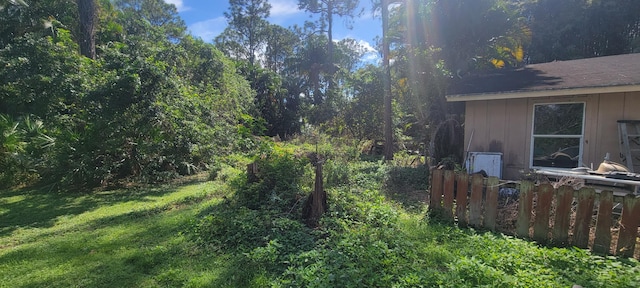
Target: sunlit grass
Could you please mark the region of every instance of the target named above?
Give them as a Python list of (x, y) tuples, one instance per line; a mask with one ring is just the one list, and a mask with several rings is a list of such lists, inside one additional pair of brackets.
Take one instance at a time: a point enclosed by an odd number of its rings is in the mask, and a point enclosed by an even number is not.
[(176, 188), (168, 187), (153, 189), (118, 190), (85, 195), (52, 195), (44, 191), (31, 191), (21, 195), (4, 192), (0, 196), (1, 235), (0, 240), (0, 287), (131, 287), (182, 286), (191, 283), (197, 286), (207, 286), (215, 282), (228, 261), (223, 253), (213, 254), (201, 250), (189, 240), (185, 231), (189, 229), (199, 212), (219, 202), (222, 186), (213, 181)]

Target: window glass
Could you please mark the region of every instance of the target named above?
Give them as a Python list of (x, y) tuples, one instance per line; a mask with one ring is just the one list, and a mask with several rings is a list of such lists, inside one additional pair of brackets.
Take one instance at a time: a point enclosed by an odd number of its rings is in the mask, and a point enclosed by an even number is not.
[(582, 132), (582, 128), (584, 105), (583, 103), (573, 103), (569, 104), (557, 104), (535, 105), (534, 134), (541, 135), (580, 135)]
[(581, 156), (581, 146), (584, 117), (584, 103), (570, 103), (568, 104), (547, 104), (534, 106), (534, 125), (532, 149), (532, 165), (539, 167), (572, 168), (580, 166)]

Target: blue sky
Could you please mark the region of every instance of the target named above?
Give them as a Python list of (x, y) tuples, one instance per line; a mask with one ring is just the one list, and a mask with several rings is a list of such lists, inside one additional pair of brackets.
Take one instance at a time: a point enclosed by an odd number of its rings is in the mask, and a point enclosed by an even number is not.
[[(173, 4), (177, 7), (180, 16), (186, 23), (191, 34), (201, 38), (206, 42), (210, 42), (226, 28), (227, 22), (223, 14), (228, 8), (228, 0), (164, 0), (165, 2)], [(375, 44), (374, 39), (382, 33), (380, 19), (372, 14), (370, 6), (370, 0), (361, 0), (361, 8), (364, 8), (364, 13), (353, 21), (353, 29), (347, 29), (342, 19), (336, 20), (334, 24), (334, 40), (340, 40), (346, 38), (352, 38), (358, 41), (367, 48), (371, 52), (364, 56), (364, 61), (374, 61), (377, 57), (377, 51), (374, 50)], [(302, 10), (298, 10), (297, 0), (268, 0), (272, 7), (268, 21), (272, 23), (287, 27), (297, 24), (302, 25), (305, 20), (312, 20), (309, 13)]]

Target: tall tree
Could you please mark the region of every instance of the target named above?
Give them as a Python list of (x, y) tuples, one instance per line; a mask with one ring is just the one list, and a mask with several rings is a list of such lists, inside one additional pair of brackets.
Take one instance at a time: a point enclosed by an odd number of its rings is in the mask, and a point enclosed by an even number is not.
[(122, 11), (124, 15), (120, 18), (126, 34), (133, 35), (157, 41), (163, 41), (166, 39), (173, 41), (179, 40), (184, 34), (186, 30), (186, 26), (183, 20), (179, 16), (176, 7), (161, 0), (114, 0), (115, 6)]
[(265, 67), (274, 72), (279, 73), (283, 71), (286, 64), (287, 58), (291, 57), (296, 46), (300, 42), (300, 38), (294, 32), (279, 25), (271, 24), (269, 27), (268, 34), (266, 40), (265, 55)]
[(383, 68), (384, 72), (383, 76), (384, 106), (384, 134), (385, 138), (384, 155), (386, 160), (393, 160), (393, 149), (394, 145), (393, 140), (392, 104), (391, 85), (390, 58), (389, 23), (389, 5), (392, 0), (382, 0), (381, 3), (383, 39)]
[(79, 23), (81, 35), (79, 43), (81, 54), (91, 59), (95, 59), (96, 55), (95, 41), (96, 29), (96, 20), (97, 6), (94, 0), (77, 0), (78, 11), (80, 20)]
[(298, 7), (314, 14), (319, 14), (320, 28), (322, 32), (326, 32), (328, 40), (327, 45), (328, 63), (331, 68), (329, 71), (329, 93), (333, 93), (335, 84), (332, 78), (337, 68), (333, 67), (334, 63), (334, 54), (333, 31), (334, 20), (336, 16), (345, 18), (349, 28), (359, 3), (359, 0), (298, 0)]
[(359, 140), (374, 139), (379, 139), (383, 136), (383, 132), (379, 128), (381, 123), (383, 123), (383, 85), (384, 73), (382, 67), (376, 66), (370, 64), (354, 72), (354, 76), (350, 81), (350, 85), (353, 90), (353, 96), (345, 112), (345, 123), (351, 134)]
[(248, 60), (251, 65), (256, 64), (256, 56), (267, 40), (269, 24), (265, 19), (269, 17), (271, 6), (266, 0), (229, 0), (229, 11), (224, 13), (229, 25), (225, 30), (222, 35), (216, 38), (216, 43), (229, 54), (238, 54), (233, 56), (240, 59)]
[(428, 41), (434, 46), (442, 49), (442, 56), (447, 67), (459, 77), (474, 70), (508, 66), (516, 66), (523, 62), (523, 48), (530, 40), (530, 31), (524, 22), (524, 18), (517, 15), (517, 11), (506, 1), (500, 0), (451, 0), (434, 2), (428, 19), (421, 20), (427, 28)]
[(570, 0), (562, 1), (540, 0), (538, 1), (527, 1), (522, 5), (521, 14), (527, 18), (533, 34), (532, 41), (527, 52), (530, 63), (535, 63), (611, 55), (640, 52), (640, 0), (602, 0), (598, 1), (584, 0)]

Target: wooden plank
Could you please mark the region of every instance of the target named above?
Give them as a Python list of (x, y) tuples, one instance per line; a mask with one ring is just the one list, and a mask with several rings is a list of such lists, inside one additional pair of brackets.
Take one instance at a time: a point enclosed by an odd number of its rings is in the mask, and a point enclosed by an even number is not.
[(511, 127), (512, 123), (507, 122), (506, 119), (507, 115), (506, 100), (499, 99), (497, 100), (492, 100), (490, 105), (488, 105), (487, 110), (487, 114), (488, 116), (487, 121), (489, 129), (488, 130), (489, 141), (487, 147), (487, 152), (504, 152), (504, 144), (506, 131), (507, 127)]
[(640, 107), (640, 94), (639, 90), (634, 92), (625, 92), (624, 108), (623, 117), (620, 119), (615, 120), (630, 119), (640, 119), (640, 109), (637, 108)]
[(588, 248), (590, 226), (592, 219), (595, 196), (595, 190), (592, 188), (582, 188), (577, 193), (577, 204), (575, 221), (573, 239), (572, 244), (577, 247), (585, 249)]
[(554, 189), (549, 183), (545, 183), (538, 187), (537, 199), (536, 203), (534, 224), (533, 239), (539, 243), (544, 244), (548, 242), (550, 212), (551, 210), (551, 204), (554, 193)]
[(470, 209), (469, 224), (473, 226), (478, 227), (482, 224), (481, 220), (482, 202), (482, 196), (484, 183), (483, 182), (484, 178), (478, 174), (472, 175), (471, 186)]
[(469, 175), (465, 174), (458, 174), (457, 177), (457, 184), (456, 189), (457, 193), (456, 198), (456, 214), (458, 221), (458, 225), (461, 227), (466, 227), (468, 223), (467, 216), (467, 202), (468, 204), (467, 198), (469, 189), (468, 184)]
[(444, 199), (443, 203), (444, 211), (444, 217), (448, 220), (453, 220), (453, 208), (454, 190), (454, 186), (455, 176), (454, 171), (450, 170), (446, 170), (444, 173)]
[(560, 246), (564, 246), (568, 244), (568, 236), (570, 227), (571, 207), (573, 200), (573, 195), (574, 189), (569, 186), (561, 186), (556, 193), (556, 208), (555, 213), (554, 226), (552, 230), (552, 235), (553, 241), (556, 245)]
[[(585, 139), (594, 145), (584, 145), (585, 147), (592, 146), (587, 157), (583, 157), (582, 161), (585, 163), (594, 163), (594, 169), (597, 169), (597, 163), (601, 163), (604, 155), (609, 152), (620, 151), (618, 131), (617, 120), (621, 120), (621, 113), (624, 109), (624, 93), (611, 93), (607, 94), (602, 94), (595, 96), (599, 100), (596, 106), (592, 106), (591, 109), (597, 108), (594, 114), (589, 114), (585, 115), (585, 121), (590, 122), (597, 122), (595, 126), (585, 125)], [(618, 153), (610, 153), (611, 161), (621, 162)]]
[(634, 195), (628, 194), (623, 201), (623, 209), (621, 217), (621, 226), (616, 251), (616, 255), (624, 257), (633, 257), (636, 242), (638, 227), (640, 224), (640, 198), (636, 198)]
[(438, 169), (434, 169), (431, 174), (432, 176), (432, 183), (430, 194), (430, 205), (429, 210), (438, 210), (441, 206), (441, 201), (443, 185), (443, 170)]
[(528, 114), (529, 110), (526, 99), (518, 98), (520, 99), (508, 99), (506, 112), (508, 124), (506, 130), (504, 148), (504, 168), (503, 177), (507, 179), (517, 179), (520, 175), (520, 170), (525, 169), (528, 165), (529, 151), (527, 147), (530, 141), (531, 128), (527, 124)]
[(465, 109), (469, 116), (473, 117), (466, 120), (465, 123), (469, 123), (473, 128), (473, 139), (470, 140), (471, 145), (470, 147), (470, 151), (487, 151), (490, 140), (489, 137), (489, 131), (490, 127), (487, 122), (488, 120), (487, 112), (488, 106), (489, 101), (480, 101), (471, 101), (465, 102)]
[(519, 186), (520, 190), (518, 209), (518, 213), (516, 227), (516, 235), (520, 237), (529, 238), (529, 228), (531, 216), (533, 201), (533, 183), (528, 181), (522, 181)]
[(499, 179), (496, 177), (489, 177), (487, 184), (486, 197), (484, 205), (484, 218), (483, 216), (484, 227), (493, 231), (496, 227), (497, 213), (498, 199)]
[(613, 216), (612, 214), (613, 206), (613, 191), (602, 191), (599, 196), (599, 204), (596, 228), (594, 243), (591, 251), (598, 253), (607, 254), (610, 252), (611, 242), (611, 228)]

